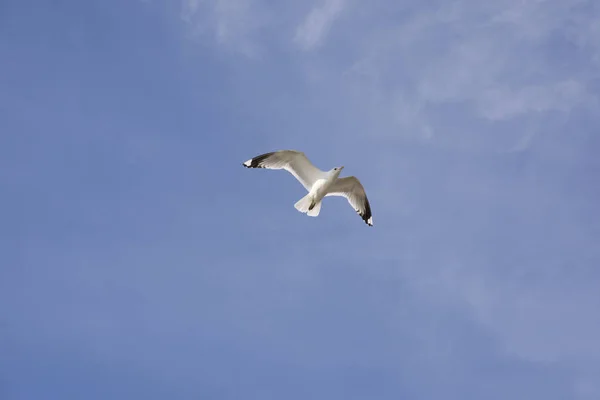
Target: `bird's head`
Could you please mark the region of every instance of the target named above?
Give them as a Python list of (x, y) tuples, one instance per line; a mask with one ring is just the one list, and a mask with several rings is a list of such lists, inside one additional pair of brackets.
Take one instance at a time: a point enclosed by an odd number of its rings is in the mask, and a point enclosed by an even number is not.
[(339, 166), (341, 167), (336, 167), (331, 170), (331, 173), (336, 175), (336, 176), (340, 174), (344, 167), (345, 166)]

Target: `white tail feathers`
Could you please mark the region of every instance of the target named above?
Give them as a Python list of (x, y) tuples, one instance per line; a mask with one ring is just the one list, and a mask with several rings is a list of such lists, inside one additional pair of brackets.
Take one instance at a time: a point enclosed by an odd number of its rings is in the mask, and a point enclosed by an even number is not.
[(313, 198), (310, 193), (305, 196), (295, 203), (294, 207), (300, 212), (305, 213), (310, 216), (315, 217), (319, 215), (321, 207), (321, 201), (315, 204)]
[(310, 209), (307, 213), (307, 215), (312, 217), (316, 217), (319, 215), (321, 208), (322, 203), (320, 200), (318, 203), (317, 202), (311, 211)]

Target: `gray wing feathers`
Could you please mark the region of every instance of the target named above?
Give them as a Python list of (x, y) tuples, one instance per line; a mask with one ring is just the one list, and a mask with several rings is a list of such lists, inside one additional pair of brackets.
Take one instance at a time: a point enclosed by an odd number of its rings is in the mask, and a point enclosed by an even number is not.
[(373, 224), (370, 204), (363, 186), (357, 178), (351, 175), (350, 177), (340, 178), (331, 186), (326, 196), (340, 196), (345, 197), (354, 209), (368, 225), (372, 226)]
[(322, 177), (325, 173), (314, 166), (303, 152), (291, 150), (282, 150), (280, 151), (266, 153), (255, 157), (245, 162), (243, 165), (248, 168), (283, 169), (290, 172), (309, 192), (316, 180)]

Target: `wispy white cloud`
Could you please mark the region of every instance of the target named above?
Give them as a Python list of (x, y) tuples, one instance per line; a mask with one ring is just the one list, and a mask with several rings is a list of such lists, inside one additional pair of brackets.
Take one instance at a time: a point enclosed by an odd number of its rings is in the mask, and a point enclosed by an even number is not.
[[(456, 106), (464, 110), (463, 114), (479, 118), (478, 125), (509, 121), (523, 117), (544, 118), (545, 113), (557, 111), (566, 115), (576, 108), (597, 108), (598, 94), (589, 88), (600, 75), (597, 68), (590, 68), (598, 57), (596, 21), (586, 9), (590, 2), (575, 0), (550, 4), (546, 2), (527, 2), (508, 0), (491, 4), (464, 0), (438, 6), (429, 4), (401, 14), (392, 7), (386, 11), (403, 16), (392, 23), (385, 23), (385, 15), (368, 15), (376, 23), (364, 24), (365, 17), (357, 12), (349, 16), (354, 32), (346, 32), (357, 56), (351, 64), (337, 64), (337, 68), (344, 70), (345, 85), (340, 89), (348, 94), (347, 87), (351, 87), (362, 110), (377, 110), (372, 117), (387, 130), (395, 131), (398, 136), (417, 133), (423, 138), (436, 138), (449, 145), (437, 123), (440, 107)], [(521, 145), (529, 141), (517, 139)], [(530, 139), (537, 135), (525, 134)], [(337, 79), (333, 74), (328, 80)], [(449, 127), (443, 122), (444, 131)], [(385, 136), (391, 136), (380, 129)]]
[(303, 22), (297, 27), (294, 41), (305, 50), (314, 49), (322, 44), (336, 18), (337, 18), (344, 8), (345, 0), (322, 0), (308, 13)]
[(595, 107), (597, 103), (596, 97), (588, 92), (581, 82), (570, 79), (565, 81), (551, 83), (544, 85), (536, 85), (517, 88), (510, 88), (504, 87), (494, 88), (484, 91), (479, 98), (480, 102), (477, 106), (482, 116), (492, 120), (503, 120), (513, 118), (532, 112), (540, 112), (552, 111), (567, 112), (576, 106)]

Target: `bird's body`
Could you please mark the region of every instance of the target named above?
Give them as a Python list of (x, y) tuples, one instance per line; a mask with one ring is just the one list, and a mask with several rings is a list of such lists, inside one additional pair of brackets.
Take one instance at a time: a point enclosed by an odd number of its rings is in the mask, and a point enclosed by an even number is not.
[(373, 225), (372, 216), (369, 202), (363, 187), (359, 180), (355, 176), (339, 178), (340, 173), (344, 167), (337, 167), (325, 172), (315, 167), (302, 152), (291, 150), (282, 150), (257, 156), (243, 163), (244, 167), (251, 168), (284, 169), (291, 173), (305, 188), (309, 192), (295, 204), (295, 208), (299, 211), (314, 217), (319, 215), (323, 198), (329, 196), (341, 196), (346, 198), (355, 210), (369, 226)]
[(317, 203), (321, 201), (325, 197), (329, 190), (338, 178), (342, 167), (327, 174), (327, 176), (323, 178), (316, 180), (308, 194), (313, 195), (314, 202)]

